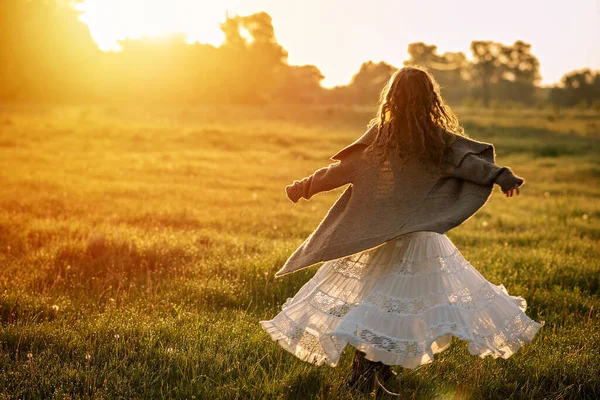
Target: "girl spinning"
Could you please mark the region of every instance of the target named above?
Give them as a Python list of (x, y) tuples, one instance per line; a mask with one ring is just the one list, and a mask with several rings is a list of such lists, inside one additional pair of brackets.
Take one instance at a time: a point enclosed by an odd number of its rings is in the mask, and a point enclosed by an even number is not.
[(541, 325), (525, 315), (526, 301), (522, 298), (509, 295), (503, 285), (491, 284), (465, 259), (445, 234), (473, 215), (490, 197), (494, 184), (498, 184), (507, 198), (518, 194), (523, 180), (506, 167), (496, 165), (494, 146), (465, 137), (456, 117), (444, 103), (434, 79), (423, 69), (406, 67), (395, 72), (382, 92), (377, 118), (362, 137), (332, 156), (336, 162), (286, 187), (287, 196), (293, 203), (350, 183), (316, 229), (289, 258), (275, 276), (280, 276), (326, 261), (293, 298), (288, 299), (274, 318), (259, 323), (283, 348), (305, 361), (335, 367), (345, 346), (349, 344), (356, 349), (350, 386), (362, 381), (381, 381), (395, 375), (390, 366), (413, 368), (432, 362), (435, 354), (447, 348), (453, 337), (468, 341), (469, 352), (474, 355), (508, 358), (524, 344), (531, 341)]

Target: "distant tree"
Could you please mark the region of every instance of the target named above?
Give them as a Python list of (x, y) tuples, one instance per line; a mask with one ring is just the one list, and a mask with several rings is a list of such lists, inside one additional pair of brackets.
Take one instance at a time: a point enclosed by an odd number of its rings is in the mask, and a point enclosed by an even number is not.
[(562, 77), (560, 85), (553, 88), (549, 97), (549, 101), (555, 105), (564, 106), (572, 106), (584, 104), (588, 107), (592, 107), (595, 101), (600, 101), (600, 71), (593, 71), (588, 68), (570, 72)]
[(512, 46), (507, 46), (500, 43), (489, 41), (472, 41), (471, 48), (473, 56), (472, 75), (473, 79), (479, 82), (481, 89), (481, 97), (485, 107), (489, 107), (492, 94), (492, 88), (496, 88), (497, 98), (501, 98), (530, 103), (532, 102), (535, 85), (540, 80), (539, 69), (539, 61), (531, 52), (531, 45), (521, 41), (516, 41)]
[(511, 100), (529, 104), (533, 103), (534, 98), (535, 86), (541, 79), (539, 72), (540, 64), (537, 58), (531, 52), (531, 45), (521, 41), (517, 41), (511, 46), (503, 46), (502, 53), (502, 60), (505, 66), (505, 71), (502, 79), (509, 84), (510, 90), (505, 97)]
[(441, 56), (437, 54), (437, 45), (428, 45), (422, 42), (417, 42), (408, 44), (408, 52), (411, 58), (403, 63), (406, 66), (412, 66), (416, 65), (434, 69), (440, 65), (443, 69), (445, 66)]
[(358, 72), (352, 78), (348, 88), (347, 94), (352, 97), (354, 103), (363, 104), (375, 104), (381, 91), (386, 83), (390, 78), (397, 68), (384, 62), (377, 63), (370, 61), (362, 64)]
[(324, 90), (321, 85), (324, 76), (316, 66), (312, 65), (305, 65), (303, 66), (290, 66), (285, 69), (285, 78), (282, 80), (278, 96), (281, 100), (291, 102), (313, 102), (323, 95)]
[(447, 52), (443, 54), (438, 54), (436, 45), (429, 45), (422, 42), (416, 42), (408, 45), (409, 60), (404, 62), (404, 66), (418, 65), (432, 70), (445, 71), (455, 71), (465, 67), (466, 56), (461, 52)]
[(425, 67), (434, 77), (443, 89), (444, 96), (447, 100), (457, 102), (465, 96), (468, 91), (467, 82), (469, 75), (469, 63), (463, 52), (447, 52), (441, 55), (437, 53), (437, 46), (433, 45), (428, 45), (422, 42), (408, 44), (408, 51), (410, 58), (404, 62), (404, 66), (418, 66)]
[(569, 98), (576, 104), (582, 102), (586, 103), (588, 107), (591, 107), (594, 101), (600, 99), (600, 71), (592, 71), (589, 69), (583, 69), (585, 70), (578, 71), (565, 75), (562, 80)]
[(490, 104), (491, 91), (490, 86), (501, 79), (503, 72), (502, 64), (500, 56), (502, 52), (502, 44), (489, 41), (473, 41), (471, 44), (471, 50), (473, 55), (474, 61), (472, 72), (473, 79), (479, 81), (481, 85), (481, 96), (483, 104), (487, 108)]
[(221, 49), (224, 55), (223, 66), (226, 73), (224, 84), (229, 87), (230, 93), (237, 93), (237, 101), (246, 102), (267, 101), (279, 87), (281, 80), (285, 78), (285, 68), (287, 64), (287, 52), (277, 41), (275, 35), (271, 17), (265, 11), (247, 16), (228, 17), (221, 27), (225, 35), (225, 42)]
[(218, 55), (215, 47), (208, 45), (190, 45), (185, 42), (185, 35), (179, 34), (160, 39), (151, 38), (131, 39), (120, 41), (121, 51), (104, 54), (102, 68), (103, 74), (102, 87), (98, 89), (106, 99), (120, 99), (141, 102), (155, 101), (159, 102), (190, 101), (204, 101), (212, 96), (210, 81), (206, 75), (218, 72), (208, 60), (213, 60)]
[(287, 52), (277, 43), (270, 15), (263, 12), (246, 16), (229, 16), (221, 26), (225, 36), (225, 43), (219, 47), (201, 44), (186, 44), (184, 35), (172, 35), (163, 39), (148, 39), (125, 40), (121, 43), (122, 51), (103, 53), (93, 41), (87, 26), (79, 20), (79, 13), (72, 5), (79, 0), (0, 0), (0, 100), (79, 100), (97, 99), (110, 100), (212, 102), (237, 102), (252, 103), (270, 101), (277, 95), (282, 81), (288, 78)]
[(219, 47), (197, 43), (190, 45), (183, 34), (169, 36), (162, 39), (151, 38), (131, 39), (120, 42), (122, 51), (105, 54), (102, 65), (105, 81), (101, 89), (105, 98), (115, 98), (142, 101), (201, 103), (262, 103), (276, 98), (281, 81), (285, 79), (287, 53), (276, 41), (270, 17), (265, 12), (246, 16), (228, 16), (221, 26), (225, 36), (224, 44)]
[(88, 27), (78, 19), (79, 14), (69, 3), (56, 1), (40, 0), (19, 1), (13, 0), (0, 0), (0, 98), (9, 99), (21, 98), (50, 99), (84, 97), (91, 94), (93, 88), (89, 85), (98, 74), (98, 61), (100, 51), (92, 39)]
[(547, 99), (549, 103), (555, 106), (564, 107), (569, 107), (569, 102), (566, 93), (565, 89), (559, 85), (556, 85), (551, 88)]

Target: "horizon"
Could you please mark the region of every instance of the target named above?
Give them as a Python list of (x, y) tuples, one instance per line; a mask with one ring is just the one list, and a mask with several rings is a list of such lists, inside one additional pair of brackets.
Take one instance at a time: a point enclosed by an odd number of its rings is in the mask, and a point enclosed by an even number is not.
[[(477, 1), (467, 0), (451, 5), (435, 0), (441, 12), (433, 14), (426, 11), (433, 28), (425, 27), (415, 18), (423, 13), (424, 4), (391, 4), (386, 0), (376, 0), (370, 5), (359, 3), (345, 4), (345, 14), (337, 13), (343, 2), (334, 0), (322, 5), (316, 0), (307, 0), (301, 5), (272, 0), (227, 0), (216, 3), (203, 4), (189, 0), (178, 0), (167, 2), (160, 0), (85, 0), (78, 8), (82, 13), (81, 20), (86, 23), (95, 42), (102, 51), (118, 51), (118, 40), (146, 37), (161, 37), (179, 33), (185, 34), (189, 43), (204, 43), (220, 46), (224, 38), (219, 26), (227, 14), (247, 15), (263, 11), (271, 16), (277, 40), (287, 51), (289, 65), (315, 65), (325, 76), (321, 86), (328, 88), (347, 85), (362, 63), (369, 61), (383, 61), (399, 68), (408, 57), (407, 48), (409, 43), (422, 42), (438, 46), (438, 53), (461, 51), (471, 60), (470, 44), (472, 40), (488, 40), (509, 44), (522, 40), (532, 45), (532, 53), (540, 60), (541, 88), (556, 85), (565, 73), (586, 68), (600, 70), (600, 2), (588, 0), (572, 5), (578, 9), (566, 17), (559, 1), (543, 2), (538, 0), (522, 4), (515, 0), (505, 1), (503, 8), (494, 11), (494, 17), (477, 20), (478, 14), (485, 10)], [(400, 10), (404, 13), (399, 21), (403, 26), (394, 26), (393, 13)], [(336, 29), (348, 32), (341, 36), (331, 34), (331, 21), (335, 21)], [(452, 27), (461, 21), (466, 28), (448, 32), (449, 19)], [(361, 21), (365, 21), (365, 29), (350, 29)], [(451, 11), (454, 18), (443, 18), (444, 11)], [(513, 6), (523, 7), (519, 13), (512, 12)], [(507, 25), (508, 18), (513, 18), (513, 24)], [(556, 51), (557, 44), (561, 46), (561, 52)], [(562, 24), (561, 29), (555, 29), (558, 23)], [(390, 12), (381, 13), (382, 9)]]

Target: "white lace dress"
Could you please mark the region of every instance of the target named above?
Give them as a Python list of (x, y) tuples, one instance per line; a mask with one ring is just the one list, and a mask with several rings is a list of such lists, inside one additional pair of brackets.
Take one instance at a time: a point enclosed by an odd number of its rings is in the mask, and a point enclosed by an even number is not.
[(344, 347), (349, 344), (366, 354), (366, 359), (411, 368), (432, 362), (435, 354), (447, 348), (450, 344), (453, 336), (468, 341), (470, 354), (508, 358), (524, 344), (532, 340), (542, 324), (534, 321), (525, 314), (526, 302), (522, 297), (510, 296), (503, 285), (495, 285), (487, 281), (460, 253), (446, 235), (430, 232), (415, 232), (395, 239), (373, 249), (343, 258), (326, 262), (293, 298), (289, 298), (282, 307), (282, 311), (271, 320), (259, 322), (268, 334), (285, 349), (304, 361), (336, 367)]

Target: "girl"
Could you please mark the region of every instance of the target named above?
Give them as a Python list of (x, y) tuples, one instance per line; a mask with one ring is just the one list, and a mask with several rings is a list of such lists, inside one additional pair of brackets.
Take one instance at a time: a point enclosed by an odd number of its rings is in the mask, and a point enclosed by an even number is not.
[(491, 284), (464, 258), (444, 233), (460, 224), (475, 213), (489, 198), (495, 182), (508, 198), (518, 194), (524, 179), (514, 175), (509, 168), (496, 165), (494, 146), (465, 137), (456, 117), (440, 96), (439, 87), (427, 72), (419, 68), (405, 67), (395, 72), (382, 92), (377, 117), (369, 130), (360, 138), (334, 155), (332, 159), (338, 161), (287, 187), (286, 194), (295, 204), (301, 198), (310, 199), (314, 194), (350, 184), (315, 230), (291, 256), (276, 276), (281, 276), (322, 261), (326, 261), (294, 297), (287, 300), (278, 316), (259, 323), (282, 347), (301, 359), (317, 365), (326, 364), (335, 367), (345, 346), (350, 343), (356, 349), (350, 386), (363, 379), (371, 381), (388, 378), (396, 374), (388, 367), (392, 365), (414, 368), (432, 362), (435, 354), (447, 348), (453, 336), (468, 341), (470, 354), (508, 358), (525, 343), (531, 341), (541, 325), (527, 317), (525, 299), (508, 295), (504, 286)]

